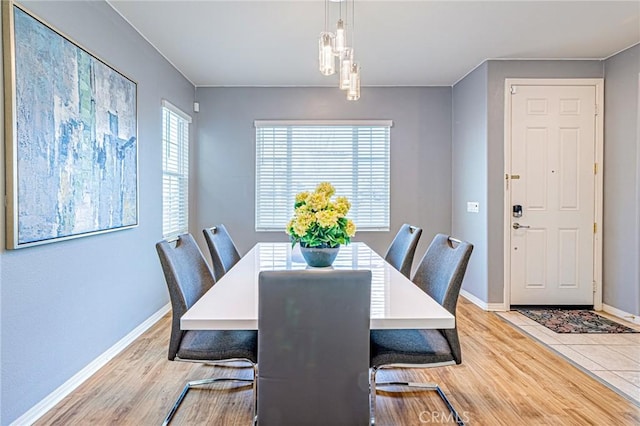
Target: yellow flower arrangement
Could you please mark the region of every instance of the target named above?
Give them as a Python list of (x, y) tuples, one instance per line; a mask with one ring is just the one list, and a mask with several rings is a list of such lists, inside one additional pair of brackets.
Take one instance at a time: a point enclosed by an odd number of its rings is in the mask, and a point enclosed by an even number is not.
[(335, 202), (330, 199), (335, 193), (335, 188), (328, 182), (322, 182), (316, 188), (314, 192), (301, 192), (296, 195), (295, 200), (293, 217), (286, 226), (286, 232), (290, 237), (293, 245), (298, 242), (304, 247), (335, 247), (341, 244), (348, 244), (356, 232), (356, 226), (346, 215), (351, 207), (350, 203), (346, 197), (336, 197)]

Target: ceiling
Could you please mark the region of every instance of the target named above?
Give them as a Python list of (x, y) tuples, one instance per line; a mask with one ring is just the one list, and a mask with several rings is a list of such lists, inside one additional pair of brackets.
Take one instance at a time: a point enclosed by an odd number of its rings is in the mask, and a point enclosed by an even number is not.
[[(450, 86), (487, 59), (603, 59), (640, 42), (640, 1), (443, 1), (355, 0), (355, 54), (362, 67), (362, 86)], [(336, 86), (337, 76), (323, 77), (317, 69), (318, 35), (324, 28), (324, 2), (315, 0), (277, 1), (161, 0), (108, 0), (109, 4), (134, 27), (195, 86)], [(338, 15), (339, 3), (328, 3), (332, 12), (329, 27), (333, 31)]]

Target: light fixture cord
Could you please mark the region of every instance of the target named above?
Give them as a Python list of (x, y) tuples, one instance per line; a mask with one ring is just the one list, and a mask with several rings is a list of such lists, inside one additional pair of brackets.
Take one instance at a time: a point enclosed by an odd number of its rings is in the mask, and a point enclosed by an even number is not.
[(352, 51), (355, 50), (355, 40), (354, 42), (355, 36), (355, 0), (352, 0), (352, 11), (351, 16), (352, 20), (351, 37), (351, 43)]
[(328, 24), (328, 0), (325, 0), (324, 5), (325, 6), (324, 10), (325, 14), (324, 31), (327, 32)]
[[(349, 15), (348, 4), (345, 0), (345, 17), (344, 22), (345, 30), (349, 27), (349, 23), (348, 25), (349, 19)], [(349, 37), (349, 33), (351, 30), (351, 28), (345, 37), (345, 43), (349, 42), (348, 41), (347, 38)]]

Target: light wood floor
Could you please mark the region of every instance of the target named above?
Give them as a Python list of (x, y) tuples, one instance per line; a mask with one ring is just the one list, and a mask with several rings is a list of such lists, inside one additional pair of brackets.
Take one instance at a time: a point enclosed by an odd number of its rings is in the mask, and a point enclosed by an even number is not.
[[(458, 321), (464, 362), (458, 366), (424, 370), (397, 370), (377, 375), (380, 381), (393, 377), (418, 381), (434, 381), (439, 383), (463, 417), (472, 425), (640, 425), (640, 409), (536, 342), (525, 336), (492, 313), (485, 312), (461, 298), (458, 309)], [(168, 315), (37, 422), (38, 425), (159, 425), (187, 380), (209, 377), (212, 373), (250, 376), (250, 371), (168, 361), (166, 357), (170, 323)], [(252, 388), (228, 384), (221, 384), (202, 390), (191, 390), (175, 417), (172, 425), (251, 425)], [(379, 425), (416, 425), (445, 423), (447, 411), (434, 392), (393, 392), (389, 390), (377, 392), (377, 417)]]

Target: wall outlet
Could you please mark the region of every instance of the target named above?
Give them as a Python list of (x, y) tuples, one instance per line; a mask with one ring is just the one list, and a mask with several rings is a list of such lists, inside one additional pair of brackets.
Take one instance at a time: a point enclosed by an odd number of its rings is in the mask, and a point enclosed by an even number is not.
[(467, 212), (476, 213), (480, 212), (479, 211), (479, 202), (467, 202)]

